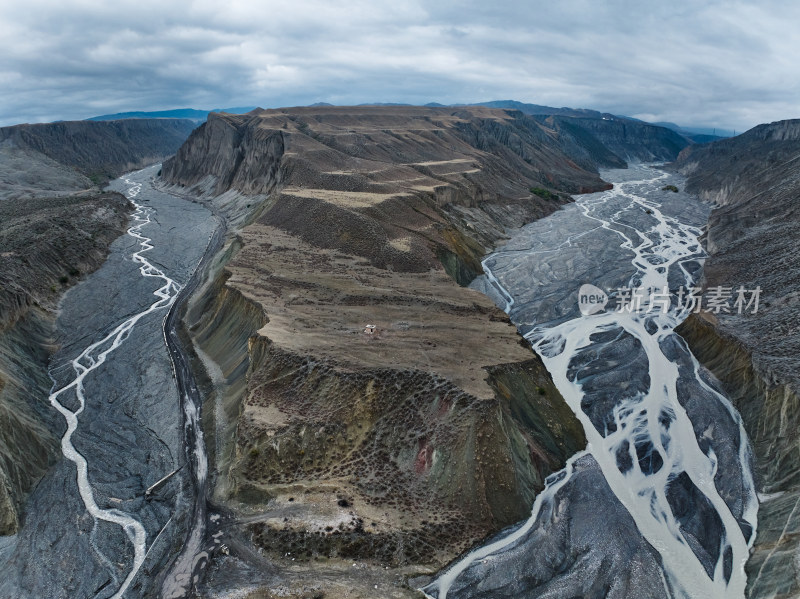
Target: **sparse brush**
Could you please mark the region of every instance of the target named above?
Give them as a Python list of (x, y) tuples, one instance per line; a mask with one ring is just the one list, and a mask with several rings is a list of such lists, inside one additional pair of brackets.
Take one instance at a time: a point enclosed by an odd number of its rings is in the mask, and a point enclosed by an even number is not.
[(558, 194), (552, 192), (546, 189), (538, 187), (531, 187), (529, 190), (531, 193), (543, 199), (550, 200), (558, 200), (559, 198)]

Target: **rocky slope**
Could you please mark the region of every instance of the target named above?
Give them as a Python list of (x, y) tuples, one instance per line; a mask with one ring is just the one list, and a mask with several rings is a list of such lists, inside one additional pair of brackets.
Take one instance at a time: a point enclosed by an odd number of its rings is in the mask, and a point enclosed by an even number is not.
[[(214, 561), (205, 591), (210, 597), (236, 584), (233, 571), (265, 591), (279, 584), (298, 592), (311, 592), (302, 580), (320, 579), (315, 591), (334, 596), (411, 596), (402, 588), (405, 575), (432, 571), (484, 536), (525, 516), (544, 479), (585, 443), (582, 432), (539, 361), (488, 297), (461, 287), (481, 272), (480, 257), (511, 228), (552, 212), (573, 193), (608, 188), (587, 160), (583, 168), (559, 147), (558, 133), (515, 111), (391, 107), (326, 108), (256, 111), (247, 115), (213, 115), (163, 167), (164, 186), (205, 198), (240, 228), (187, 315), (191, 334), (215, 388), (203, 414), (217, 471), (214, 500), (231, 513), (223, 532), (232, 555)], [(372, 587), (373, 573), (392, 567), (377, 595)], [(357, 560), (365, 570), (341, 569), (344, 560)], [(267, 565), (255, 557), (254, 546), (266, 552)], [(365, 324), (377, 325), (375, 334), (364, 333)], [(286, 555), (299, 561), (286, 568)]]
[(797, 232), (800, 215), (800, 119), (759, 126), (737, 137), (684, 150), (674, 166), (688, 177), (686, 189), (716, 203), (709, 220), (706, 242), (710, 255), (704, 270), (706, 290), (719, 286), (731, 287), (735, 298), (737, 288), (762, 289), (757, 314), (751, 308), (739, 315), (733, 306), (730, 313), (707, 313), (690, 317), (679, 331), (689, 342), (694, 354), (720, 379), (742, 415), (756, 454), (757, 483), (761, 496), (758, 535), (748, 568), (750, 597), (794, 597), (800, 590), (799, 545), (800, 521), (796, 507), (800, 502), (800, 437), (798, 433), (800, 421), (800, 330), (800, 275)]
[[(264, 223), (292, 231), (313, 245), (344, 250), (368, 258), (375, 267), (419, 273), (444, 261), (448, 271), (463, 284), (480, 272), (479, 260), (487, 246), (503, 236), (503, 228), (541, 217), (568, 200), (567, 193), (580, 193), (607, 188), (594, 171), (579, 167), (570, 155), (563, 153), (554, 139), (558, 134), (520, 113), (479, 108), (455, 109), (354, 107), (258, 111), (242, 116), (212, 114), (206, 124), (196, 130), (174, 159), (164, 162), (164, 181), (216, 197), (221, 208), (241, 214), (242, 196), (262, 197), (275, 191)], [(465, 234), (457, 216), (467, 214), (486, 223)]]
[(129, 119), (105, 122), (75, 121), (41, 124), (26, 124), (0, 128), (0, 147), (12, 147), (24, 152), (38, 154), (89, 177), (94, 183), (101, 183), (117, 177), (123, 173), (157, 162), (174, 153), (196, 125), (193, 121), (181, 119)]
[[(595, 172), (580, 169), (552, 143), (545, 129), (523, 113), (474, 107), (457, 109), (405, 107), (329, 107), (268, 110), (257, 110), (245, 115), (210, 114), (207, 123), (195, 131), (190, 142), (182, 147), (176, 158), (165, 164), (164, 179), (172, 183), (195, 185), (208, 175), (215, 177), (217, 194), (230, 188), (252, 194), (269, 191), (278, 183), (284, 185), (322, 183), (332, 190), (385, 192), (397, 189), (438, 193), (461, 191), (465, 195), (470, 186), (486, 195), (471, 200), (476, 201), (529, 196), (524, 180), (573, 192), (604, 187)], [(363, 161), (354, 172), (330, 170), (353, 158)], [(257, 158), (283, 158), (280, 162), (269, 163), (278, 171), (261, 170)], [(503, 183), (495, 190), (490, 183)], [(516, 168), (520, 176), (512, 177)]]
[[(678, 126), (671, 123), (652, 124), (640, 120), (587, 109), (557, 108), (513, 101), (493, 101), (478, 104), (487, 107), (517, 110), (533, 117), (559, 132), (562, 147), (567, 153), (574, 152), (579, 156), (586, 156), (597, 165), (612, 168), (624, 168), (624, 161), (639, 162), (670, 161), (676, 159), (681, 150), (696, 141), (695, 136), (679, 130)], [(706, 136), (713, 139), (720, 139), (713, 136)]]
[(51, 383), (46, 370), (49, 357), (57, 347), (53, 335), (53, 320), (62, 292), (102, 264), (112, 241), (126, 230), (129, 206), (121, 194), (101, 192), (95, 183), (174, 151), (192, 129), (187, 121), (162, 121), (129, 123), (60, 123), (0, 128), (0, 536), (16, 532), (26, 496), (51, 463), (57, 451), (56, 421), (47, 400)]
[[(682, 135), (670, 129), (642, 122), (616, 117), (588, 118), (574, 118), (566, 116), (554, 115), (546, 117), (540, 117), (544, 123), (556, 129), (581, 130), (585, 136), (595, 140), (595, 147), (605, 148), (607, 155), (599, 153), (595, 150), (593, 154), (600, 164), (611, 167), (617, 167), (610, 155), (616, 156), (618, 160), (634, 162), (647, 162), (670, 161), (676, 159), (680, 151), (693, 143)], [(584, 141), (580, 143), (585, 147), (592, 147)]]
[(577, 164), (585, 168), (601, 167), (608, 168), (627, 168), (627, 161), (613, 152), (588, 130), (579, 124), (578, 119), (564, 117), (558, 118), (552, 117), (543, 119), (543, 124), (549, 128), (556, 134), (556, 138), (562, 151), (571, 155)]

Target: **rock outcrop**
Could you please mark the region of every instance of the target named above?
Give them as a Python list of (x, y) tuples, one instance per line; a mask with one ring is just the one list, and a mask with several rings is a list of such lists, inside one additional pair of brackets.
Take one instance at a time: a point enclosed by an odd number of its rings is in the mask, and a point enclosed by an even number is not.
[[(504, 315), (482, 294), (461, 287), (481, 272), (480, 258), (511, 228), (548, 214), (569, 199), (567, 194), (608, 188), (587, 160), (582, 167), (559, 147), (557, 132), (518, 112), (480, 108), (434, 109), (398, 107), (328, 108), (321, 107), (211, 116), (161, 170), (165, 187), (202, 196), (240, 227), (213, 275), (190, 308), (186, 321), (215, 388), (203, 415), (216, 464), (215, 502), (233, 512), (228, 541), (233, 547), (251, 541), (274, 561), (290, 554), (299, 562), (280, 578), (319, 576), (328, 593), (344, 580), (356, 588), (363, 580), (352, 571), (321, 577), (319, 559), (330, 568), (344, 559), (364, 561), (369, 567), (433, 572), (479, 539), (526, 516), (545, 478), (586, 442), (580, 427), (539, 362)], [(235, 568), (261, 580), (265, 569), (239, 550)], [(223, 588), (227, 564), (212, 566), (208, 584)]]
[(800, 177), (796, 166), (800, 157), (800, 119), (761, 125), (735, 138), (685, 149), (673, 166), (688, 177), (686, 189), (718, 204), (709, 219), (706, 243), (710, 256), (704, 267), (705, 288), (729, 287), (735, 300), (738, 287), (750, 290), (760, 287), (761, 291), (757, 313), (752, 306), (741, 314), (732, 306), (729, 312), (694, 314), (678, 330), (688, 341), (694, 354), (719, 378), (743, 418), (756, 455), (756, 482), (761, 495), (757, 540), (748, 567), (750, 597), (790, 597), (800, 592), (800, 571), (798, 567), (800, 524), (796, 507), (800, 501), (800, 375), (800, 332), (800, 257), (798, 253), (798, 220), (800, 216)]

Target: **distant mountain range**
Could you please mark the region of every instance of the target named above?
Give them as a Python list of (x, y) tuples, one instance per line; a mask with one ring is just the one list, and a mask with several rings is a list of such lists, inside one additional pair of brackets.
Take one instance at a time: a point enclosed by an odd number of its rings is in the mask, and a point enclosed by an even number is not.
[(655, 122), (651, 124), (665, 127), (684, 134), (690, 134), (699, 137), (705, 136), (709, 138), (707, 141), (712, 141), (732, 137), (736, 135), (736, 131), (719, 128), (703, 127), (683, 127), (671, 122)]
[[(446, 105), (434, 102), (426, 103), (424, 107), (482, 106), (493, 108), (517, 110), (525, 114), (539, 117), (554, 116), (588, 119), (617, 120), (645, 123), (670, 129), (695, 143), (705, 143), (732, 136), (732, 131), (719, 129), (698, 127), (683, 127), (671, 122), (660, 122), (650, 123), (631, 117), (612, 114), (589, 109), (577, 109), (566, 107), (559, 108), (510, 100), (496, 100), (469, 104), (452, 104)], [(85, 120), (101, 121), (142, 118), (180, 118), (203, 123), (211, 112), (223, 112), (233, 114), (243, 114), (253, 110), (257, 107), (235, 107), (209, 110), (185, 108), (157, 111), (134, 111), (96, 116)], [(365, 103), (358, 106), (413, 106), (406, 103)], [(326, 107), (335, 105), (325, 102), (316, 102), (308, 106), (315, 107)]]
[(210, 112), (222, 112), (234, 114), (243, 114), (253, 110), (257, 107), (236, 107), (230, 108), (207, 110), (201, 110), (189, 108), (185, 108), (157, 111), (139, 111), (125, 112), (96, 116), (86, 119), (90, 121), (103, 121), (129, 119), (160, 118), (171, 118), (186, 119), (201, 122), (205, 121)]
[(567, 107), (558, 108), (540, 105), (524, 103), (512, 100), (501, 100), (477, 103), (480, 105), (495, 108), (514, 109), (535, 116), (563, 116), (575, 118), (584, 118), (610, 120), (625, 120), (654, 125), (670, 129), (690, 139), (696, 143), (704, 143), (732, 136), (733, 132), (725, 130), (712, 128), (683, 127), (671, 122), (649, 122), (631, 117), (611, 114), (589, 109), (575, 109)]

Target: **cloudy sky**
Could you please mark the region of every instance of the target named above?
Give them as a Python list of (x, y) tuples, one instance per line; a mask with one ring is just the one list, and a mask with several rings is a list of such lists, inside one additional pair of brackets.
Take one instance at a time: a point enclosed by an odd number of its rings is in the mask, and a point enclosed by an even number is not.
[(800, 4), (791, 0), (751, 2), (676, 0), (658, 3), (619, 0), (487, 2), (374, 0), (338, 2), (331, 0), (254, 1), (90, 0), (1, 0), (0, 9), (0, 125), (83, 118), (112, 112), (190, 107), (207, 109), (240, 106), (279, 107), (314, 103), (355, 104), (368, 102), (451, 103), (509, 99), (548, 105), (592, 108), (656, 121), (742, 130), (763, 122), (800, 116)]

